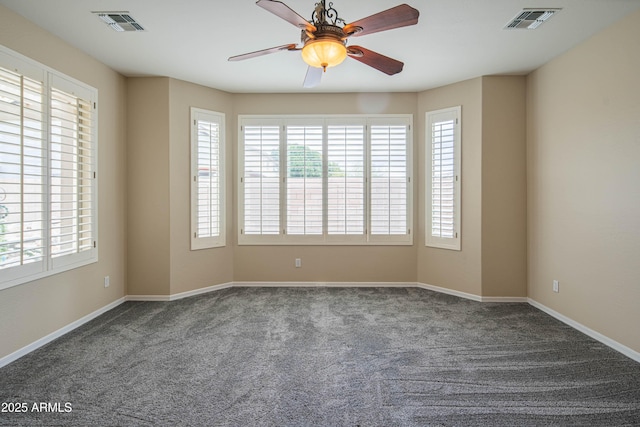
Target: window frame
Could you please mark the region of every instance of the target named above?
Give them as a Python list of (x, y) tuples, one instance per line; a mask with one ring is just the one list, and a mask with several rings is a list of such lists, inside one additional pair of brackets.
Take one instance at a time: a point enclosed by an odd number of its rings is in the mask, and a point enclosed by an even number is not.
[[(29, 194), (40, 194), (39, 202), (42, 206), (42, 217), (38, 221), (42, 227), (42, 259), (7, 267), (1, 269), (0, 290), (15, 286), (94, 263), (98, 261), (98, 236), (99, 232), (98, 207), (98, 90), (86, 84), (5, 47), (0, 44), (0, 66), (6, 70), (42, 84), (41, 101), (42, 110), (39, 121), (41, 125), (40, 150), (42, 157), (41, 173), (42, 177), (39, 193), (28, 193), (21, 190), (19, 198), (23, 200)], [(54, 90), (87, 103), (89, 107), (91, 127), (85, 139), (80, 137), (82, 124), (78, 121), (73, 123), (74, 128), (68, 132), (76, 132), (71, 136), (58, 135), (57, 138), (69, 138), (77, 145), (72, 164), (76, 173), (73, 177), (74, 213), (72, 227), (76, 236), (73, 240), (79, 247), (80, 235), (86, 232), (86, 224), (90, 224), (89, 239), (90, 243), (85, 247), (59, 256), (52, 251), (54, 231), (56, 227), (52, 224), (54, 197), (52, 193), (54, 162), (59, 161), (54, 158), (55, 151), (53, 147), (54, 130), (52, 114), (52, 94)], [(78, 167), (87, 167), (89, 174), (89, 185), (80, 184), (82, 172)], [(89, 215), (81, 217), (80, 210), (86, 210), (88, 202)], [(81, 149), (80, 145), (83, 140), (88, 143), (88, 148)], [(22, 245), (26, 238), (20, 237), (21, 252), (25, 250)], [(82, 157), (89, 157), (87, 162), (78, 160)], [(19, 137), (22, 142), (25, 134), (20, 133)], [(83, 194), (89, 198), (83, 200)], [(24, 149), (23, 143), (19, 146)]]
[[(462, 176), (461, 161), (462, 139), (461, 131), (462, 127), (461, 106), (457, 106), (426, 112), (425, 117), (425, 222), (425, 246), (443, 249), (461, 251), (461, 194)], [(452, 215), (453, 229), (453, 236), (449, 237), (434, 236), (431, 231), (433, 227), (433, 195), (432, 191), (433, 181), (433, 148), (432, 127), (434, 123), (443, 123), (449, 121), (454, 121), (453, 130), (453, 174), (454, 178), (453, 187), (453, 211)]]
[[(239, 245), (413, 245), (413, 114), (408, 114), (375, 115), (238, 115), (238, 170), (237, 174), (238, 192), (237, 236)], [(322, 157), (323, 161), (323, 188), (322, 192), (323, 202), (323, 227), (322, 234), (314, 235), (292, 235), (286, 233), (286, 188), (287, 145), (286, 134), (286, 125), (298, 126), (305, 124), (312, 126), (322, 123), (323, 129)], [(364, 232), (360, 234), (329, 234), (328, 227), (328, 127), (333, 126), (350, 126), (364, 126), (363, 162), (364, 166)], [(406, 187), (406, 234), (393, 234), (389, 235), (371, 234), (371, 126), (391, 126), (405, 126)], [(245, 184), (244, 180), (245, 166), (244, 148), (245, 144), (245, 126), (277, 126), (279, 130), (279, 210), (279, 234), (244, 234), (245, 222)]]
[[(191, 167), (190, 171), (191, 191), (190, 201), (191, 211), (190, 231), (191, 239), (191, 250), (199, 250), (226, 246), (226, 215), (225, 154), (226, 139), (225, 126), (225, 114), (191, 106), (190, 111), (191, 136), (190, 141)], [(219, 126), (218, 139), (217, 185), (218, 197), (217, 209), (218, 213), (218, 235), (214, 235), (202, 237), (198, 235), (199, 225), (198, 219), (200, 168), (198, 157), (199, 137), (199, 121), (215, 123)], [(211, 215), (213, 205), (209, 205), (209, 215)]]

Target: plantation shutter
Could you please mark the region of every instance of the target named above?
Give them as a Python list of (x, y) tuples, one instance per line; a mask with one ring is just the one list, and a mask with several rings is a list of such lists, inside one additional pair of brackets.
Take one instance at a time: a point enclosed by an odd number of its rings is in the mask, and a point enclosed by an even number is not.
[(0, 290), (97, 261), (97, 193), (96, 176), (97, 112), (97, 93), (95, 89), (47, 68), (0, 45)]
[(398, 125), (374, 125), (370, 127), (371, 137), (370, 159), (371, 189), (371, 235), (409, 235), (409, 217), (407, 201), (409, 193), (408, 146), (408, 125)]
[(50, 213), (50, 254), (53, 259), (67, 256), (66, 260), (58, 262), (64, 264), (76, 261), (74, 254), (89, 253), (95, 248), (94, 197), (94, 153), (92, 140), (94, 121), (92, 100), (78, 96), (73, 93), (54, 86), (51, 90), (50, 117)]
[(244, 125), (243, 130), (243, 168), (242, 172), (243, 200), (243, 213), (241, 233), (249, 235), (280, 234), (280, 125), (275, 125)]
[(426, 185), (428, 196), (426, 238), (426, 245), (451, 249), (459, 249), (459, 143), (459, 108), (453, 108), (430, 113), (427, 114), (427, 181)]
[(365, 129), (365, 125), (328, 125), (327, 130), (327, 157), (328, 161), (327, 170), (327, 234), (332, 235), (364, 235), (365, 223)]
[(287, 125), (286, 131), (287, 166), (286, 185), (286, 220), (286, 235), (322, 235), (323, 229), (323, 125)]
[(44, 88), (42, 83), (15, 72), (0, 67), (0, 270), (32, 264), (29, 270), (33, 272), (42, 271), (45, 254), (44, 222), (45, 218), (45, 171), (46, 153), (44, 149), (43, 94)]
[(327, 116), (240, 116), (240, 140), (239, 155), (240, 185), (238, 201), (239, 233), (238, 244), (347, 245), (409, 245), (413, 243), (411, 230), (413, 193), (411, 180), (412, 156), (411, 115), (399, 115), (385, 116), (345, 115)]
[(431, 230), (432, 236), (446, 238), (450, 238), (454, 237), (454, 219), (453, 215), (454, 201), (454, 134), (453, 129), (455, 124), (454, 120), (444, 120), (432, 124), (432, 161), (431, 166), (432, 186), (431, 184), (432, 195), (431, 199), (432, 203), (432, 217)]
[(191, 194), (192, 214), (192, 231), (191, 246), (192, 250), (216, 247), (225, 245), (224, 215), (224, 164), (223, 160), (224, 146), (224, 115), (195, 108), (191, 108), (192, 126), (191, 146), (192, 154), (192, 190)]

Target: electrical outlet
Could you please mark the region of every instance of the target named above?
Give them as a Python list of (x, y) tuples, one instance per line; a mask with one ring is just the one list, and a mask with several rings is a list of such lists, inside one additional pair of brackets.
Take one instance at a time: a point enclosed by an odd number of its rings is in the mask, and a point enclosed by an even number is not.
[(104, 279), (104, 287), (107, 288), (110, 286), (110, 278), (109, 276), (105, 276)]
[(300, 258), (296, 258), (295, 261), (295, 267), (297, 268), (301, 268), (301, 260)]
[(557, 293), (559, 292), (559, 281), (557, 280), (553, 280), (553, 291)]

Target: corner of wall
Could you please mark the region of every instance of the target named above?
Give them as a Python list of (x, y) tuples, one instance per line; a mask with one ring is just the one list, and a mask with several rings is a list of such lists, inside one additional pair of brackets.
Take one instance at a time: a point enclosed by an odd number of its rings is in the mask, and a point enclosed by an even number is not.
[(482, 157), (481, 161), (482, 221), (481, 236), (482, 266), (482, 296), (503, 296), (526, 297), (526, 291), (526, 158), (526, 76), (487, 76), (482, 78)]
[(169, 229), (170, 225), (169, 212), (170, 205), (169, 192), (169, 79), (160, 77), (143, 77), (127, 79), (127, 176), (128, 190), (127, 217), (128, 237), (127, 242), (128, 264), (127, 278), (128, 294), (158, 295), (169, 294), (170, 261), (169, 256)]

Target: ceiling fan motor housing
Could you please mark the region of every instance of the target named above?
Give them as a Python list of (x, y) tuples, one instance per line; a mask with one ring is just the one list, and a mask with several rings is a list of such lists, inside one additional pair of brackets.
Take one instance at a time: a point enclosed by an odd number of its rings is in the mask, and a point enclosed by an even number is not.
[[(321, 24), (316, 26), (317, 30), (311, 34), (307, 31), (302, 31), (302, 40), (304, 44), (302, 51), (303, 57), (308, 64), (326, 70), (327, 67), (335, 66), (341, 63), (347, 56), (346, 39), (345, 34), (342, 28), (336, 25), (326, 24)], [(325, 58), (331, 58), (331, 62), (327, 62)]]

